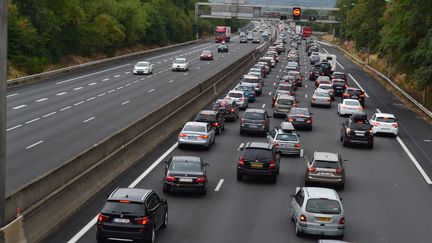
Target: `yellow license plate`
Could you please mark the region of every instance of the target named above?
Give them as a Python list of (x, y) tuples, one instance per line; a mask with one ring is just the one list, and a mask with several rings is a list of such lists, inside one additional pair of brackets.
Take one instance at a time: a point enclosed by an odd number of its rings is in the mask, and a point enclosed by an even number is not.
[(331, 218), (323, 217), (316, 217), (316, 219), (315, 217), (316, 221), (329, 222), (331, 221)]
[(263, 166), (263, 164), (259, 163), (251, 163), (251, 167), (254, 168), (262, 168)]

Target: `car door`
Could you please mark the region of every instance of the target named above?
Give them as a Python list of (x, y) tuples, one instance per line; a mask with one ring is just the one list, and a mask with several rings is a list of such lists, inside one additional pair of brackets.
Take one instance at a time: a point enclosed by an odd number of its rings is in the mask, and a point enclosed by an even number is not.
[(161, 225), (163, 221), (163, 209), (161, 205), (161, 202), (158, 196), (154, 193), (152, 193), (147, 199), (146, 201), (147, 215), (151, 220), (153, 223), (155, 228), (158, 229)]
[(267, 139), (268, 143), (271, 143), (272, 144), (275, 138), (276, 134), (276, 130), (272, 130), (269, 134), (268, 132)]

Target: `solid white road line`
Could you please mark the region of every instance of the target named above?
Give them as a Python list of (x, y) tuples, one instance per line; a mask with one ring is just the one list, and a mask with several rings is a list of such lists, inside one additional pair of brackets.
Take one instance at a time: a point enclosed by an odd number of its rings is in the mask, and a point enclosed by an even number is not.
[(129, 100), (127, 101), (126, 101), (120, 104), (123, 105), (124, 105), (130, 102)]
[(30, 149), (44, 142), (45, 141), (41, 140), (31, 145), (26, 147), (26, 149)]
[(107, 93), (111, 93), (116, 91), (114, 89), (112, 90), (107, 91)]
[(124, 88), (124, 86), (120, 86), (120, 87), (115, 88), (118, 90), (119, 90), (123, 88)]
[(76, 88), (72, 89), (76, 91), (82, 89), (84, 87), (78, 87)]
[(128, 83), (124, 86), (126, 87), (131, 85), (133, 83)]
[(55, 95), (60, 96), (61, 96), (65, 94), (67, 94), (67, 92), (62, 92)]
[(86, 123), (96, 118), (94, 117), (90, 117), (92, 118), (89, 118), (83, 121), (83, 123)]
[[(355, 82), (358, 87), (364, 91), (365, 91), (362, 87), (357, 81), (351, 74), (348, 74), (351, 79)], [(365, 92), (365, 96), (368, 97), (370, 96)]]
[(131, 65), (130, 63), (128, 64), (123, 65), (108, 69), (93, 73), (85, 75), (70, 79), (58, 82), (55, 84), (61, 84), (65, 83), (78, 79), (90, 76), (94, 76), (93, 75), (105, 72), (116, 69), (130, 65)]
[(49, 113), (45, 115), (41, 116), (44, 118), (48, 117), (52, 115), (56, 114), (56, 112), (52, 112), (50, 113)]
[(90, 101), (96, 98), (97, 97), (93, 97), (86, 99), (86, 101)]
[(219, 191), (224, 181), (224, 179), (220, 179), (220, 180), (217, 185), (214, 191), (217, 191), (215, 192)]
[(22, 105), (14, 107), (11, 109), (17, 110), (25, 107), (28, 105)]
[(48, 98), (42, 98), (35, 101), (36, 102), (42, 102), (48, 100)]
[(322, 48), (328, 55), (329, 53), (325, 48)]
[(20, 124), (18, 125), (17, 125), (13, 127), (6, 129), (6, 131), (10, 131), (20, 127), (23, 125)]
[(150, 93), (154, 91), (156, 89), (152, 89), (148, 91)]
[(65, 107), (59, 110), (62, 111), (66, 110), (72, 107), (70, 106), (66, 106), (68, 107)]
[(342, 69), (346, 69), (337, 61), (336, 62)]
[(106, 95), (106, 93), (100, 93), (102, 94), (98, 94), (97, 97), (100, 97)]
[(29, 124), (38, 120), (40, 120), (40, 118), (36, 118), (34, 119), (33, 119), (29, 121), (25, 122), (25, 124)]
[(16, 96), (19, 94), (17, 93), (13, 93), (15, 94), (11, 94), (6, 96), (7, 98), (11, 97)]

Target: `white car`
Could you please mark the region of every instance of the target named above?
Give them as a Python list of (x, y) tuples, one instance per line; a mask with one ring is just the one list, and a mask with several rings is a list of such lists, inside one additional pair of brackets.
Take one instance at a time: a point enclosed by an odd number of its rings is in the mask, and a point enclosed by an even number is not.
[(184, 71), (188, 71), (189, 69), (189, 64), (186, 58), (176, 58), (173, 62), (172, 67), (172, 71), (179, 71), (177, 70)]
[(399, 135), (398, 134), (398, 128), (399, 126), (398, 121), (393, 114), (385, 113), (375, 113), (369, 120), (372, 127), (373, 134), (379, 133), (383, 133), (392, 134), (395, 136)]
[(133, 70), (133, 74), (149, 74), (153, 73), (153, 70), (154, 64), (150, 64), (152, 63), (145, 61), (141, 61), (136, 63)]
[(239, 107), (239, 108), (246, 109), (248, 106), (248, 98), (245, 93), (244, 91), (234, 90), (232, 90), (227, 94), (226, 99), (234, 100)]
[(358, 100), (354, 99), (344, 99), (341, 101), (343, 102), (338, 104), (338, 108), (337, 113), (341, 116), (347, 115), (351, 115), (355, 113), (364, 113), (364, 112), (363, 108)]

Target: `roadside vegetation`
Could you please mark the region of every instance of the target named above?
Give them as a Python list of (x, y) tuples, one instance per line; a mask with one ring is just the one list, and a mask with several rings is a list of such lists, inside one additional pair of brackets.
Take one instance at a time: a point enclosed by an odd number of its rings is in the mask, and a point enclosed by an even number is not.
[[(98, 59), (187, 41), (195, 39), (195, 29), (194, 10), (196, 0), (8, 0), (8, 78), (14, 78)], [(244, 21), (218, 20), (209, 20), (201, 19), (199, 23), (200, 36), (211, 36), (216, 25), (228, 24), (232, 26), (234, 31), (238, 26), (245, 24)]]
[(338, 18), (341, 22), (340, 28), (336, 28), (336, 34), (341, 45), (347, 40), (348, 45), (344, 47), (367, 62), (369, 56), (369, 64), (389, 76), (400, 86), (428, 108), (432, 110), (432, 0), (418, 0), (414, 1), (400, 0), (338, 0), (337, 5), (341, 10), (337, 12)]

